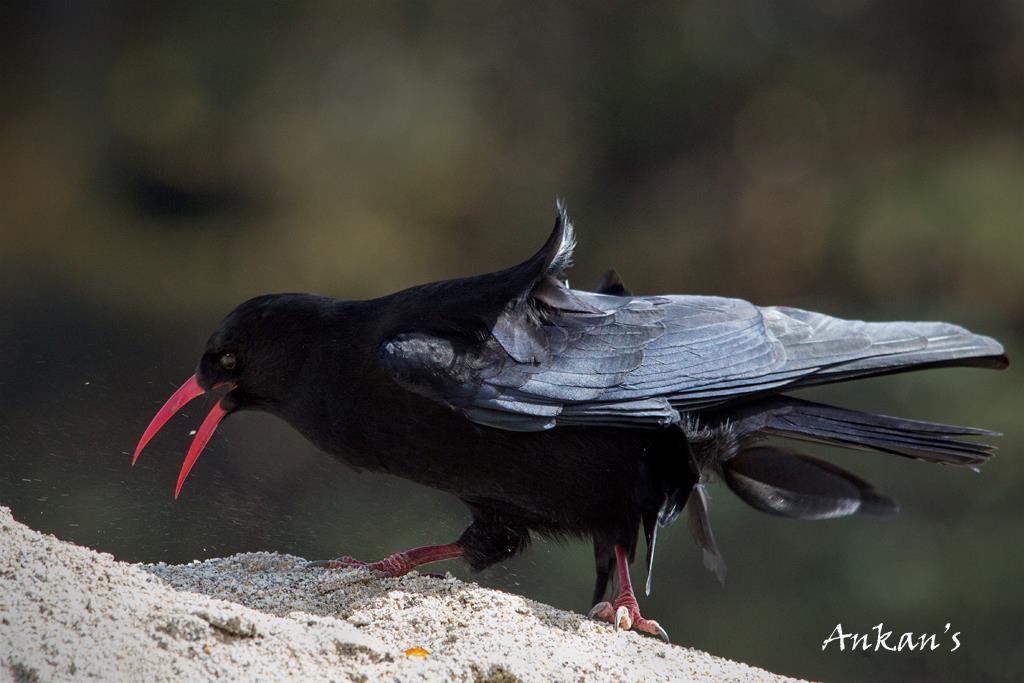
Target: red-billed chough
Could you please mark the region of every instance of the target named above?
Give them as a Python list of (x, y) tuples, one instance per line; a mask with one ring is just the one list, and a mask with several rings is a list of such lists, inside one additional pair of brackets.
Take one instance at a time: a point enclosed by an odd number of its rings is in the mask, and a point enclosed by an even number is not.
[[(523, 550), (533, 534), (581, 535), (593, 539), (597, 573), (592, 616), (665, 638), (664, 629), (639, 613), (628, 570), (642, 529), (646, 540), (648, 581), (658, 529), (671, 524), (685, 507), (706, 565), (721, 577), (725, 568), (709, 526), (705, 483), (715, 475), (753, 508), (784, 517), (810, 519), (897, 512), (896, 503), (853, 474), (789, 448), (763, 443), (766, 435), (877, 451), (937, 463), (973, 467), (989, 459), (993, 447), (963, 438), (994, 435), (985, 430), (874, 415), (785, 396), (793, 389), (897, 372), (944, 366), (1007, 367), (1000, 343), (945, 322), (853, 322), (795, 308), (756, 306), (743, 300), (708, 296), (633, 296), (613, 270), (606, 274), (596, 293), (572, 289), (561, 279), (576, 244), (571, 223), (560, 204), (554, 230), (543, 248), (525, 262), (500, 272), (427, 284), (369, 301), (347, 301), (308, 294), (272, 294), (251, 299), (233, 310), (210, 337), (195, 374), (171, 397), (146, 429), (132, 460), (180, 407), (202, 393), (223, 387), (227, 390), (199, 428), (180, 473), (174, 496), (219, 422), (238, 409), (260, 409), (280, 416), (315, 444), (355, 468), (386, 472), (454, 494), (468, 506), (473, 522), (454, 543), (412, 549), (371, 564), (344, 557), (316, 565), (338, 568), (359, 566), (394, 577), (426, 563), (462, 556), (477, 571)], [(618, 596), (603, 602), (612, 572), (618, 576)]]

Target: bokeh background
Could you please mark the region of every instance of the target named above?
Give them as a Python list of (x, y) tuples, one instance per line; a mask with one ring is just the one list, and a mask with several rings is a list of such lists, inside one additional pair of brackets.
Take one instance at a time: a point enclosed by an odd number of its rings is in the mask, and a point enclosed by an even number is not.
[[(555, 196), (566, 197), (580, 235), (573, 285), (588, 285), (613, 264), (640, 293), (716, 293), (864, 318), (948, 319), (998, 337), (1019, 359), (1024, 331), (1024, 8), (1020, 3), (886, 2), (868, 0), (609, 3), (398, 3), (270, 2), (70, 2), (0, 3), (0, 502), (35, 528), (136, 561), (179, 562), (265, 548), (321, 559), (345, 553), (372, 559), (406, 546), (453, 539), (468, 519), (457, 501), (399, 480), (348, 471), (265, 414), (239, 414), (222, 426), (177, 503), (171, 499), (176, 472), (206, 406), (200, 401), (167, 426), (132, 472), (128, 454), (157, 406), (190, 374), (207, 336), (223, 314), (244, 298), (270, 291), (314, 291), (349, 298), (371, 297), (419, 282), (498, 269), (532, 254), (550, 231)], [(978, 474), (872, 454), (826, 453), (903, 501), (898, 518), (805, 523), (768, 518), (716, 487), (712, 516), (730, 571), (724, 589), (705, 571), (683, 525), (661, 536), (653, 593), (642, 605), (680, 643), (795, 676), (841, 681), (1008, 680), (1024, 675), (1019, 636), (1024, 625), (1021, 389), (1013, 371), (948, 370), (859, 382), (805, 394), (883, 413), (985, 426), (1005, 432), (999, 456)], [(537, 542), (525, 556), (472, 578), (566, 608), (585, 611), (593, 578), (588, 544)], [(918, 654), (821, 652), (834, 626), (863, 633), (879, 622), (898, 632), (961, 631), (961, 650)]]

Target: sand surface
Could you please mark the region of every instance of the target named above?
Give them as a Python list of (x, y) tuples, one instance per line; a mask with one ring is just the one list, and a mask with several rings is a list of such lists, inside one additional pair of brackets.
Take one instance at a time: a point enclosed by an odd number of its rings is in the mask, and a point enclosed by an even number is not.
[[(363, 571), (305, 569), (301, 558), (270, 553), (254, 553), (181, 565), (133, 565), (34, 531), (14, 520), (8, 508), (0, 508), (0, 681), (18, 682), (76, 680), (125, 681), (275, 680), (330, 681), (666, 681), (774, 681), (793, 680), (676, 645), (668, 645), (523, 598), (456, 580), (413, 575), (397, 579), (378, 579)], [(410, 648), (422, 648), (426, 656), (407, 656)]]

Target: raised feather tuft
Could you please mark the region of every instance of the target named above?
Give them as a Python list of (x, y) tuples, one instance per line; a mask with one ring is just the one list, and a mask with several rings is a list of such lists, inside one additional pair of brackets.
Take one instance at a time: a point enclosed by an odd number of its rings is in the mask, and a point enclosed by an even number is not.
[(561, 241), (547, 271), (547, 275), (558, 276), (573, 266), (573, 256), (576, 245), (576, 238), (573, 224), (567, 212), (564, 200), (558, 198), (556, 205), (557, 219), (562, 228)]

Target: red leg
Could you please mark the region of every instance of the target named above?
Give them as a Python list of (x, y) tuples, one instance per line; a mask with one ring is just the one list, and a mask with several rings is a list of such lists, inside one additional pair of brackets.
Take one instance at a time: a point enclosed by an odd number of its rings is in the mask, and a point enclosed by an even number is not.
[(627, 551), (623, 546), (616, 544), (615, 549), (620, 593), (614, 602), (600, 602), (592, 608), (588, 616), (610, 622), (618, 629), (628, 630), (633, 629), (659, 637), (667, 643), (669, 639), (664, 629), (655, 621), (644, 618), (641, 614), (638, 605), (631, 583), (629, 572)]
[(307, 563), (308, 567), (323, 567), (331, 569), (364, 568), (374, 573), (389, 577), (397, 577), (405, 575), (417, 567), (422, 565), (439, 561), (461, 557), (464, 553), (462, 546), (457, 543), (441, 545), (424, 546), (397, 553), (376, 562), (368, 563), (346, 556), (333, 560), (316, 561)]

